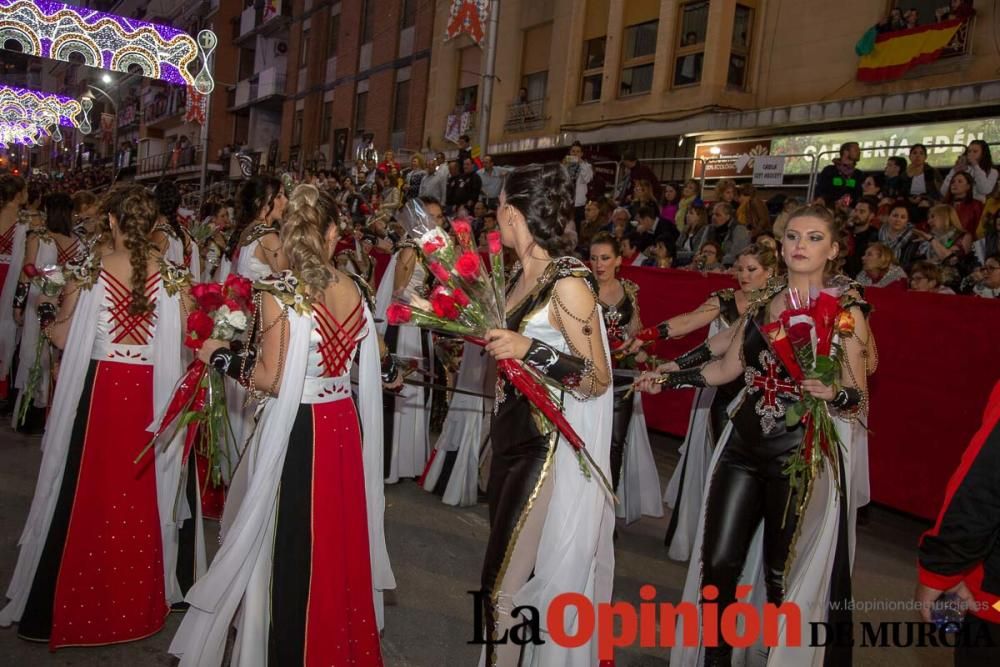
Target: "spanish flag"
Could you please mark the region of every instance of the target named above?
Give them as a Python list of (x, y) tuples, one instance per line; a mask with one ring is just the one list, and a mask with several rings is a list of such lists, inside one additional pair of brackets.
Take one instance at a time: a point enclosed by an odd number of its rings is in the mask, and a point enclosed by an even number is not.
[(857, 79), (862, 82), (875, 83), (898, 79), (915, 66), (937, 60), (943, 50), (951, 41), (964, 22), (962, 18), (878, 35), (873, 50), (868, 54), (861, 57), (857, 73)]

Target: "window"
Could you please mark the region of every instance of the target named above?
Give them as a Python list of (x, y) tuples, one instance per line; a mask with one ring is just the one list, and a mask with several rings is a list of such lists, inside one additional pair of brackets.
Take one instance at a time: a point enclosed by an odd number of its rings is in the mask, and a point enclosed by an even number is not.
[(700, 0), (685, 3), (680, 6), (680, 15), (673, 83), (674, 87), (698, 84), (701, 79), (708, 20), (709, 0)]
[(623, 43), (622, 66), (619, 89), (619, 95), (623, 97), (647, 93), (651, 90), (659, 20), (654, 20), (636, 25), (629, 26), (625, 29)]
[(368, 94), (366, 90), (365, 92), (359, 92), (356, 96), (354, 123), (355, 133), (363, 129), (364, 129), (366, 118), (367, 96)]
[(320, 139), (321, 143), (329, 142), (330, 138), (333, 120), (333, 101), (329, 101), (323, 103), (323, 113), (322, 124), (320, 130)]
[(474, 85), (458, 89), (455, 105), (460, 111), (471, 111), (476, 109), (478, 90), (478, 85)]
[(308, 66), (310, 37), (308, 30), (303, 30), (301, 34), (300, 43), (300, 47), (298, 65), (300, 67)]
[(375, 26), (375, 17), (373, 4), (374, 0), (363, 0), (362, 9), (361, 43), (364, 44), (371, 42), (374, 38)]
[(583, 67), (581, 91), (581, 102), (588, 102), (600, 100), (601, 93), (606, 42), (606, 36), (587, 40), (584, 45), (583, 54)]
[(337, 53), (339, 41), (340, 27), (340, 13), (336, 14), (331, 14), (328, 20), (327, 41), (327, 59), (334, 57)]
[(522, 79), (522, 87), (527, 90), (527, 101), (535, 101), (542, 100), (546, 97), (547, 83), (547, 71), (543, 71), (524, 76)]
[(475, 45), (461, 49), (459, 56), (459, 65), (457, 79), (457, 90), (455, 106), (458, 113), (476, 110), (477, 106), (478, 91), (481, 75), (481, 60), (482, 50)]
[(545, 99), (547, 90), (547, 79), (550, 62), (550, 51), (553, 43), (552, 22), (536, 26), (524, 31), (521, 72), (521, 86), (527, 89), (527, 101), (540, 101)]
[(392, 132), (406, 132), (409, 96), (409, 80), (396, 83), (395, 88), (392, 127)]
[(735, 16), (731, 48), (728, 67), (727, 84), (732, 87), (740, 89), (745, 89), (747, 81), (747, 73), (750, 56), (753, 16), (753, 8), (737, 4), (735, 10)]
[(295, 111), (293, 119), (292, 138), (292, 144), (297, 146), (301, 144), (303, 128), (303, 110), (301, 109)]
[(416, 21), (417, 7), (417, 0), (403, 0), (401, 14), (401, 29), (405, 29), (414, 26)]

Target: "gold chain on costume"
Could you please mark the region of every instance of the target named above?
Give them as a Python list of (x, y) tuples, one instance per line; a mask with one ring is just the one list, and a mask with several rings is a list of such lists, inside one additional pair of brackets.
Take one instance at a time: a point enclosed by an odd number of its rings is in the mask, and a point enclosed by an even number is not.
[[(601, 350), (594, 351), (593, 328), (591, 322), (598, 311), (598, 305), (596, 297), (592, 308), (586, 318), (579, 318), (569, 311), (562, 302), (557, 291), (553, 288), (551, 298), (555, 306), (552, 310), (556, 320), (557, 327), (563, 335), (569, 349), (573, 355), (584, 359), (584, 368), (581, 381), (586, 378), (589, 383), (589, 389), (585, 396), (578, 396), (578, 398), (591, 397), (596, 397), (598, 394), (597, 387), (606, 387), (610, 385), (610, 377), (604, 379), (598, 378), (596, 366), (593, 360)], [(581, 332), (587, 338), (590, 356), (583, 355), (572, 341), (566, 330), (560, 311), (564, 311), (570, 318), (581, 325)]]

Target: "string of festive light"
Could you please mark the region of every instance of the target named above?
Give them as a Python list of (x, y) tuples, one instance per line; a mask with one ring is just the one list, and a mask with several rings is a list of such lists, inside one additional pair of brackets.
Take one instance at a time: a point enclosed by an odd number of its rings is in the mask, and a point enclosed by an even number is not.
[(0, 84), (0, 121), (11, 122), (23, 121), (48, 127), (54, 125), (79, 128), (78, 116), (82, 113), (83, 108), (80, 102), (70, 97), (44, 92)]
[(0, 144), (9, 145), (17, 144), (30, 146), (40, 143), (47, 133), (44, 127), (36, 124), (23, 121), (18, 122), (0, 121)]
[[(46, 0), (0, 0), (0, 47), (13, 40), (19, 44), (22, 52), (41, 57), (71, 62), (74, 55), (79, 56), (89, 66), (127, 73), (133, 67), (138, 67), (144, 76), (163, 80), (175, 84), (193, 86), (200, 94), (209, 94), (215, 87), (208, 65), (208, 57), (217, 44), (217, 37), (210, 31), (199, 32), (197, 41), (185, 32), (168, 26), (123, 17)], [(188, 68), (201, 55), (202, 69), (193, 76)]]

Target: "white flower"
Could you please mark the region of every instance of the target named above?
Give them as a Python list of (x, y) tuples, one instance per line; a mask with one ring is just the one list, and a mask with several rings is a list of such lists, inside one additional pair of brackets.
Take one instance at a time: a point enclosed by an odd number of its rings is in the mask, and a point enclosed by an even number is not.
[(226, 321), (230, 326), (239, 331), (244, 331), (247, 326), (247, 318), (245, 313), (241, 311), (230, 311), (226, 316)]

